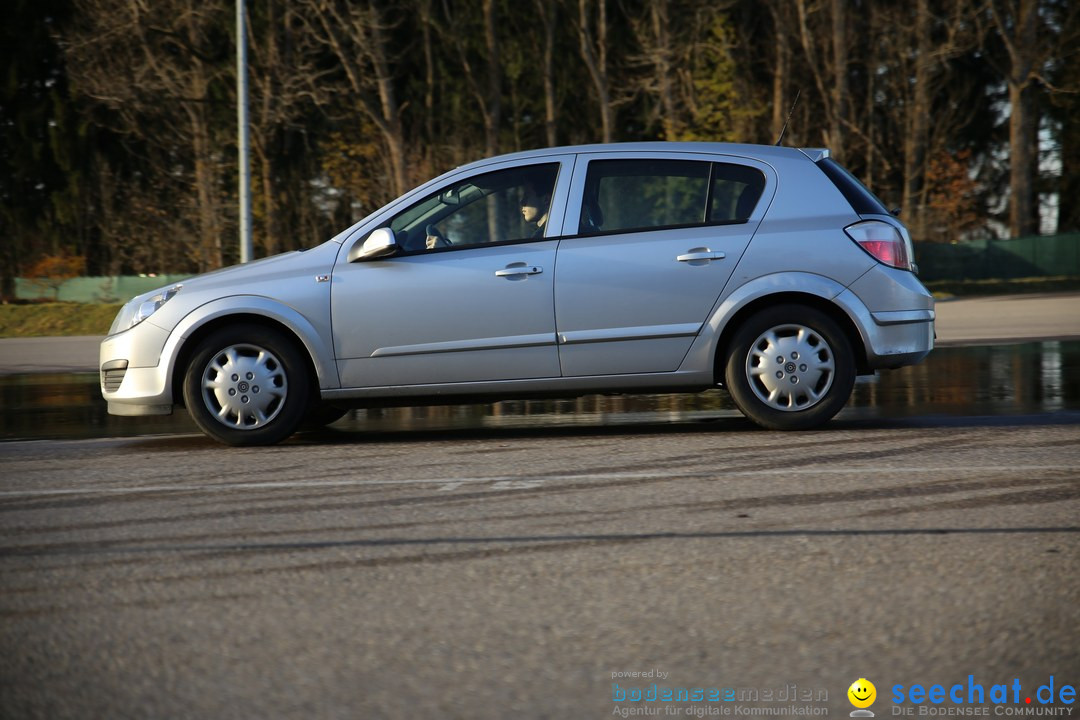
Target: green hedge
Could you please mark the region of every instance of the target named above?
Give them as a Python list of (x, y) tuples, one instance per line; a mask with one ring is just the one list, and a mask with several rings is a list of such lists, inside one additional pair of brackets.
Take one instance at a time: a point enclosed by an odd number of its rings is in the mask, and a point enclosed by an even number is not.
[(64, 280), (56, 289), (46, 281), (21, 278), (16, 278), (16, 299), (28, 301), (42, 300), (66, 302), (93, 303), (123, 303), (135, 296), (154, 289), (186, 279), (190, 275), (155, 275), (145, 276), (83, 277)]
[(1080, 232), (1050, 236), (1036, 236), (998, 240), (990, 240), (953, 244), (921, 243), (916, 246), (916, 260), (919, 265), (921, 279), (926, 281), (1010, 279), (1055, 276), (1080, 276)]

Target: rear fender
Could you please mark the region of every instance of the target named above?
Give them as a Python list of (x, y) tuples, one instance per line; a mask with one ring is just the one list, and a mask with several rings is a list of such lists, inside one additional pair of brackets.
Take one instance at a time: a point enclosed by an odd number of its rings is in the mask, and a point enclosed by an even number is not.
[(703, 327), (683, 362), (681, 369), (713, 372), (720, 343), (731, 321), (752, 305), (766, 306), (772, 298), (777, 302), (798, 302), (799, 294), (818, 304), (827, 304), (843, 313), (851, 327), (857, 332), (864, 349), (868, 340), (865, 328), (873, 323), (870, 313), (859, 301), (857, 297), (838, 282), (817, 274), (797, 272), (783, 272), (756, 278), (740, 286), (721, 300)]

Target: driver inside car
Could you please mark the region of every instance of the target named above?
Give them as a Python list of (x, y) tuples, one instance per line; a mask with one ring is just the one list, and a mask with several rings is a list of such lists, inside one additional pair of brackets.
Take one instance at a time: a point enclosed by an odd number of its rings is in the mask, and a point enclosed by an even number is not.
[(444, 247), (450, 244), (434, 224), (428, 224), (425, 230), (426, 234), (425, 249), (431, 250), (437, 247)]
[[(451, 217), (457, 218), (458, 231), (464, 234), (464, 243), (469, 245), (506, 240), (536, 239), (544, 237), (555, 180), (554, 170), (546, 168), (525, 173), (517, 171), (492, 173), (493, 183), (477, 198), (464, 203), (451, 213), (438, 216), (438, 221), (426, 225), (424, 231), (424, 247), (428, 250), (447, 247), (459, 243), (459, 239), (450, 240), (445, 229)], [(497, 230), (492, 232), (487, 219), (493, 208), (498, 217)], [(477, 217), (483, 218), (482, 231), (462, 230), (476, 224)], [(475, 208), (482, 206), (480, 200), (486, 201), (487, 212), (476, 213)], [(468, 195), (469, 191), (459, 191), (456, 196)], [(520, 218), (513, 217), (515, 207), (520, 213)], [(468, 220), (471, 207), (472, 221)]]
[(545, 226), (547, 221), (551, 197), (551, 187), (542, 190), (537, 187), (534, 182), (530, 182), (525, 185), (520, 205), (523, 220), (528, 224), (535, 224), (536, 230), (532, 233), (531, 238), (538, 238), (543, 237)]

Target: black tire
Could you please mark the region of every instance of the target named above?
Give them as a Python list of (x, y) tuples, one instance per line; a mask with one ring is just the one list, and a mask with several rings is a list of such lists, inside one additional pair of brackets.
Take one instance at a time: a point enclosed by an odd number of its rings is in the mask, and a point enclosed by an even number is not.
[(281, 331), (266, 326), (243, 324), (220, 328), (202, 340), (195, 349), (185, 372), (183, 391), (186, 406), (195, 423), (209, 436), (225, 444), (236, 446), (270, 445), (285, 439), (298, 428), (309, 406), (311, 380), (307, 364), (293, 339)]
[(767, 308), (751, 316), (739, 326), (729, 344), (724, 362), (724, 381), (737, 407), (756, 424), (772, 430), (797, 430), (818, 427), (834, 417), (850, 398), (855, 378), (855, 359), (850, 341), (838, 324), (825, 313), (811, 307), (786, 304)]

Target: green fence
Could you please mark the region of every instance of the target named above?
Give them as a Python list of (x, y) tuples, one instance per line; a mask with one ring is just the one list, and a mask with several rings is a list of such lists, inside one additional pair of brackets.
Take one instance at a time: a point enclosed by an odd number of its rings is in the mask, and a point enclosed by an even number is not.
[(920, 279), (928, 281), (957, 280), (1010, 279), (1051, 276), (1080, 276), (1080, 232), (1050, 236), (1034, 236), (1010, 239), (980, 241), (956, 244), (919, 243), (916, 247), (916, 259), (919, 265)]
[(135, 296), (154, 289), (180, 281), (191, 276), (187, 275), (155, 275), (143, 276), (82, 277), (65, 280), (59, 284), (46, 280), (16, 279), (16, 298), (20, 300), (53, 300), (90, 303), (114, 303), (125, 302)]

